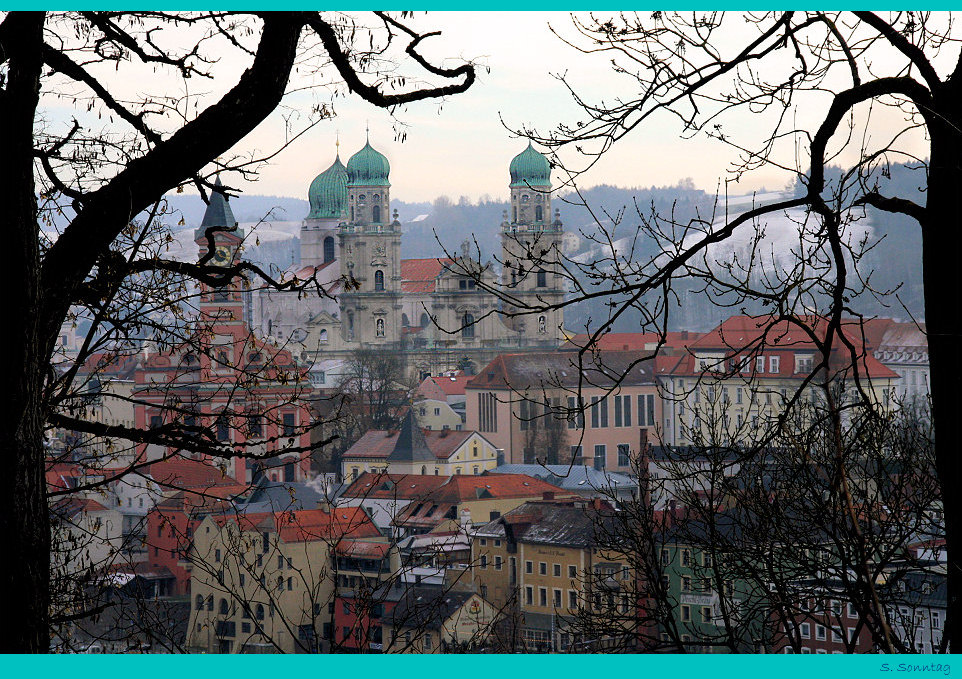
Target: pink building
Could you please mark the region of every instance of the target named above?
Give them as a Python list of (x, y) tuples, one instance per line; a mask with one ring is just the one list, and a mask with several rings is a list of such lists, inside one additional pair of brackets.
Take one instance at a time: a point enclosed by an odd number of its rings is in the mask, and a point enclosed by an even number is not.
[(579, 367), (577, 352), (500, 354), (466, 384), (466, 428), (479, 431), (499, 449), (503, 450), (504, 462), (513, 464), (534, 463), (565, 464), (571, 461), (613, 471), (630, 471), (632, 461), (646, 441), (657, 439), (655, 428), (661, 417), (661, 406), (651, 361), (644, 361), (650, 351), (604, 351), (600, 363), (587, 356)]

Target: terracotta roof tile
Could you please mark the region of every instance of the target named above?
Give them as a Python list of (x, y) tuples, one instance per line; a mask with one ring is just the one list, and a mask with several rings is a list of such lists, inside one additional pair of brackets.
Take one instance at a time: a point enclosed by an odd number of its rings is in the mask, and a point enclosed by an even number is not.
[(430, 293), (435, 292), (436, 280), (447, 265), (454, 261), (449, 258), (424, 258), (420, 259), (401, 259), (401, 290), (405, 293)]

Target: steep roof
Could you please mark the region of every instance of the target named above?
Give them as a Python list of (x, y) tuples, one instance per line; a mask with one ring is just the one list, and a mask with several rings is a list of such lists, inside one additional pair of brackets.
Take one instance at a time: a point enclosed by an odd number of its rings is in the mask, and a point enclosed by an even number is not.
[(612, 351), (602, 353), (599, 362), (590, 356), (585, 356), (580, 367), (577, 353), (560, 351), (535, 353), (500, 354), (466, 383), (466, 387), (480, 389), (497, 388), (509, 388), (515, 391), (550, 389), (557, 386), (574, 389), (579, 387), (579, 367), (580, 371), (580, 386), (587, 388), (595, 387), (610, 388), (623, 376), (622, 385), (628, 386), (654, 384), (652, 361), (648, 360), (650, 352), (642, 351)]
[(393, 448), (386, 459), (390, 461), (418, 462), (435, 461), (436, 457), (427, 444), (421, 429), (417, 424), (414, 414), (413, 409), (409, 409), (402, 423), (401, 428), (395, 440)]
[(202, 237), (205, 229), (213, 226), (232, 227), (236, 226), (237, 222), (229, 205), (229, 201), (226, 194), (223, 189), (223, 185), (218, 175), (215, 181), (214, 188), (211, 192), (205, 213), (200, 226), (199, 233)]
[(435, 291), (437, 277), (454, 261), (449, 258), (421, 258), (419, 259), (402, 259), (400, 263), (401, 269), (401, 289), (403, 293), (431, 293)]

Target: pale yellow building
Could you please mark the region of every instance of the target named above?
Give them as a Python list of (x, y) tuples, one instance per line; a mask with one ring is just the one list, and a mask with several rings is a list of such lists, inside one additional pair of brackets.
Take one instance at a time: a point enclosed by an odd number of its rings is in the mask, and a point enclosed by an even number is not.
[(328, 648), (333, 634), (334, 604), (339, 588), (358, 586), (357, 578), (389, 577), (396, 566), (385, 543), (380, 551), (385, 557), (361, 564), (335, 556), (349, 545), (358, 542), (386, 543), (363, 509), (356, 507), (208, 517), (196, 528), (191, 555), (191, 611), (188, 630), (188, 646), (197, 652), (225, 653), (322, 652)]
[(364, 472), (381, 473), (451, 476), (456, 475), (477, 475), (498, 465), (498, 453), (493, 444), (478, 432), (449, 430), (425, 431), (419, 427), (413, 412), (409, 411), (399, 430), (372, 430), (363, 435), (342, 457), (342, 475), (345, 480), (354, 480)]

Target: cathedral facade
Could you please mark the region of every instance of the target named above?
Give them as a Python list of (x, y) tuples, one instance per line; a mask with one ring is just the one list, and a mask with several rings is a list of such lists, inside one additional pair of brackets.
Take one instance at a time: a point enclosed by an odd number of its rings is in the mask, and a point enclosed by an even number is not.
[[(550, 164), (530, 145), (510, 162), (510, 207), (499, 226), (502, 250), (497, 262), (473, 260), (467, 246), (453, 257), (401, 259), (402, 226), (390, 203), (390, 162), (368, 142), (343, 165), (339, 157), (312, 181), (309, 191), (310, 212), (302, 223), (300, 235), (301, 264), (286, 273), (304, 280), (315, 276), (327, 295), (286, 293), (262, 290), (255, 292), (253, 323), (257, 332), (289, 347), (310, 365), (315, 386), (324, 387), (336, 381), (339, 367), (358, 349), (400, 352), (414, 377), (458, 369), (475, 372), (500, 353), (555, 348), (564, 340), (563, 316), (560, 308), (525, 314), (532, 306), (557, 305), (564, 300), (565, 288), (560, 266), (563, 227), (558, 212), (551, 209)], [(504, 290), (515, 304), (506, 304), (484, 288)]]

